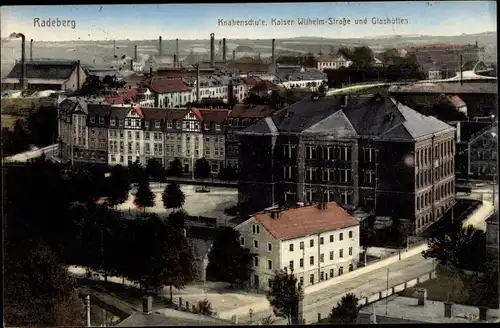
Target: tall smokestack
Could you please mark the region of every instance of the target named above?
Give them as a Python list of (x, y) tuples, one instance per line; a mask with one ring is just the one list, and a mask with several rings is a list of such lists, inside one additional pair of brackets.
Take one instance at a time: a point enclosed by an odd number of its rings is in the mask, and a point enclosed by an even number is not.
[(130, 61), (130, 70), (133, 71), (134, 71), (133, 66), (133, 62), (134, 62), (132, 58)]
[(160, 57), (162, 54), (162, 38), (163, 37), (159, 36), (159, 47), (158, 49)]
[(227, 55), (226, 42), (226, 38), (223, 38), (222, 43), (222, 59), (225, 63), (227, 59), (227, 57), (226, 59)]
[(33, 55), (32, 57), (33, 53), (32, 51), (33, 49), (33, 39), (31, 39), (30, 42), (30, 61), (34, 60), (33, 59)]
[(200, 75), (199, 62), (196, 66), (196, 103), (199, 104), (200, 102)]
[(210, 64), (212, 68), (215, 66), (215, 41), (214, 37), (215, 37), (214, 33), (211, 33), (210, 36)]
[(174, 62), (175, 67), (179, 67), (179, 40), (177, 37), (176, 42), (176, 50), (175, 54), (176, 56), (175, 55), (176, 60)]
[(272, 42), (272, 47), (271, 52), (272, 50), (271, 60), (274, 72), (276, 72), (276, 66), (275, 49), (275, 40), (273, 37)]
[(219, 41), (219, 45), (217, 53), (218, 53), (218, 57), (217, 55), (218, 58), (219, 56), (222, 57), (221, 55), (222, 51), (222, 41)]
[(116, 42), (117, 41), (113, 40), (113, 56), (116, 57)]
[(20, 81), (21, 87), (23, 91), (26, 89), (26, 76), (25, 78), (26, 72), (26, 68), (25, 49), (25, 38), (24, 34), (18, 32), (17, 37), (21, 37), (22, 46), (21, 51), (21, 72)]
[(232, 57), (233, 62), (237, 61), (236, 60), (236, 50), (233, 50)]
[(174, 67), (178, 67), (177, 65), (178, 57), (177, 59), (177, 54), (174, 54), (173, 57), (173, 63)]
[(134, 61), (137, 62), (137, 45), (135, 45), (134, 48)]

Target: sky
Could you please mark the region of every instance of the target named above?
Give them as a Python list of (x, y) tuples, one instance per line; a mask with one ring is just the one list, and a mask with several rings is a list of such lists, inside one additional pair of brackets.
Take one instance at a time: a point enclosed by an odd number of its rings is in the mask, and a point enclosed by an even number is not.
[[(152, 40), (162, 36), (165, 40), (178, 38), (183, 39), (208, 39), (210, 33), (215, 33), (217, 38), (240, 39), (259, 39), (300, 37), (355, 38), (396, 35), (455, 35), (485, 32), (496, 32), (496, 1), (448, 1), (426, 2), (409, 1), (405, 2), (280, 3), (230, 4), (171, 4), (80, 6), (76, 5), (41, 6), (1, 6), (1, 38), (7, 37), (13, 32), (25, 34), (26, 38), (43, 41), (90, 40), (118, 40), (122, 39), (139, 40)], [(298, 18), (325, 19), (331, 18), (339, 19), (351, 19), (350, 25), (297, 26)], [(230, 20), (247, 20), (251, 19), (265, 22), (267, 26), (218, 26), (219, 19)], [(47, 27), (36, 26), (36, 21), (41, 22), (50, 19), (63, 21), (74, 21), (74, 25)], [(391, 24), (372, 24), (373, 17), (382, 18), (400, 18), (407, 23)], [(293, 21), (291, 26), (280, 26), (272, 25), (272, 18)], [(367, 24), (355, 24), (355, 20), (367, 18)]]

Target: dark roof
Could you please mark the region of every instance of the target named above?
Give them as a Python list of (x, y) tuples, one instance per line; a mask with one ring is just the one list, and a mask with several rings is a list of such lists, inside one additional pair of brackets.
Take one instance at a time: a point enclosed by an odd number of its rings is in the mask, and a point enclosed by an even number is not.
[(128, 113), (131, 109), (131, 107), (117, 106), (112, 106), (110, 112), (110, 117), (118, 118), (119, 119), (124, 119)]
[(190, 109), (182, 108), (174, 108), (172, 109), (167, 109), (165, 119), (169, 121), (180, 120), (184, 119), (184, 117), (188, 114), (189, 110)]
[[(69, 79), (72, 73), (75, 69), (78, 61), (32, 61), (25, 63), (26, 71), (26, 78), (51, 79)], [(10, 73), (7, 76), (7, 78), (21, 78), (21, 63), (17, 63), (12, 69)]]
[(378, 95), (350, 97), (345, 108), (341, 108), (345, 98), (341, 96), (314, 97), (306, 98), (239, 132), (243, 134), (269, 134), (284, 133), (325, 134), (339, 138), (349, 138), (357, 136), (376, 137), (382, 140), (414, 140), (421, 137), (453, 128), (452, 127), (432, 116), (425, 116), (391, 98)]
[(499, 219), (499, 212), (497, 209), (497, 211), (490, 215), (486, 220), (487, 223), (495, 223), (495, 221), (498, 225)]
[(390, 88), (389, 93), (429, 93), (462, 94), (498, 94), (498, 88), (497, 83), (477, 82), (466, 82), (462, 84), (455, 82), (421, 82), (407, 85), (399, 85)]
[(280, 90), (279, 86), (267, 80), (263, 80), (257, 83), (249, 90), (257, 92), (261, 91), (265, 91)]
[(395, 100), (389, 97), (384, 97), (379, 94), (374, 96), (367, 96), (351, 97), (343, 110), (359, 135), (379, 137), (382, 139), (403, 140), (413, 140), (428, 135), (452, 128), (452, 127), (432, 116), (425, 116)]
[(225, 68), (225, 69), (235, 71), (246, 73), (251, 72), (268, 72), (270, 68), (270, 64), (256, 63), (248, 63), (234, 62), (230, 62)]
[(268, 105), (254, 105), (240, 104), (236, 104), (231, 111), (228, 117), (231, 118), (237, 118), (241, 119), (248, 118), (262, 118), (267, 116), (271, 114), (274, 110)]
[(317, 99), (310, 97), (302, 100), (285, 109), (279, 111), (272, 116), (273, 120), (278, 128), (279, 132), (284, 132), (299, 133), (326, 118), (340, 109), (343, 98), (336, 96), (329, 96), (327, 97), (320, 97)]
[(227, 117), (231, 110), (227, 109), (198, 109), (203, 121), (208, 121), (218, 123), (222, 123)]
[(157, 108), (141, 107), (142, 111), (144, 115), (144, 119), (149, 121), (152, 120), (156, 120), (158, 121), (166, 118), (167, 109), (161, 108)]
[(111, 110), (111, 105), (107, 104), (88, 104), (87, 107), (88, 111), (88, 115), (93, 116), (99, 116), (103, 117), (109, 115), (109, 114)]

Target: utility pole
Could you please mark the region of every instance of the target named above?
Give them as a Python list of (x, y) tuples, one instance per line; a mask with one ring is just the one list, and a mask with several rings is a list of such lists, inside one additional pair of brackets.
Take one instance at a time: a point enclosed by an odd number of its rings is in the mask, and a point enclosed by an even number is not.
[(90, 295), (88, 295), (85, 297), (86, 311), (87, 327), (91, 327), (91, 318), (90, 313), (91, 315), (90, 299)]

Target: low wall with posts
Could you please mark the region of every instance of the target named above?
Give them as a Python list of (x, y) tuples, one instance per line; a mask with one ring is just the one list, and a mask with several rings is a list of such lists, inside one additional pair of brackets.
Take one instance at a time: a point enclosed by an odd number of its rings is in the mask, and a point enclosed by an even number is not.
[[(436, 272), (433, 270), (409, 280), (406, 282), (395, 285), (390, 286), (368, 296), (364, 296), (360, 299), (358, 304), (361, 306), (365, 306), (403, 291), (425, 281), (437, 278)], [(329, 313), (318, 313), (318, 323), (326, 323), (328, 320)], [(361, 295), (356, 295), (359, 297)]]

